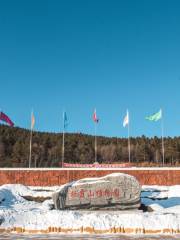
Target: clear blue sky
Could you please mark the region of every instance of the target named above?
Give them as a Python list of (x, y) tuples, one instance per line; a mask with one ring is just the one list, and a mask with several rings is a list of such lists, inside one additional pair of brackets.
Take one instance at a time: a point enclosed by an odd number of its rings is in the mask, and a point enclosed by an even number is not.
[(100, 119), (98, 134), (106, 136), (126, 136), (128, 131), (121, 126), (127, 107), (130, 112), (132, 136), (140, 136), (144, 134), (148, 136), (160, 135), (160, 123), (151, 123), (144, 120), (145, 116), (158, 111), (162, 106), (164, 114), (165, 135), (173, 136), (180, 135), (180, 1), (155, 0), (121, 1), (92, 0), (42, 1), (7, 0), (0, 3), (0, 108), (11, 117), (17, 126), (29, 128), (30, 124), (30, 112), (33, 107), (36, 120), (35, 129), (41, 131), (57, 132), (62, 131), (62, 112), (65, 107), (69, 120), (68, 132), (80, 132), (94, 134), (94, 126), (92, 120), (92, 114), (95, 106)]

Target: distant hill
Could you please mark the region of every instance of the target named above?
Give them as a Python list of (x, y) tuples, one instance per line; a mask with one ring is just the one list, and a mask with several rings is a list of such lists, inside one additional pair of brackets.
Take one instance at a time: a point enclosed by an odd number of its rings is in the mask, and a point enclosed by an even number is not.
[[(0, 125), (0, 167), (28, 167), (29, 149), (30, 134), (29, 130), (15, 127), (9, 127), (4, 125)], [(33, 132), (32, 155), (32, 167), (59, 167), (61, 162), (62, 146), (62, 133), (51, 133)], [(161, 146), (161, 139), (156, 137), (152, 138), (143, 137), (131, 138), (131, 160), (135, 165), (142, 166), (160, 166), (162, 161)], [(94, 137), (89, 135), (81, 134), (66, 134), (65, 141), (65, 162), (72, 163), (94, 163)], [(99, 163), (121, 163), (128, 162), (128, 158), (127, 139), (123, 138), (119, 138), (97, 137), (98, 148), (97, 159)], [(176, 138), (171, 138), (169, 137), (165, 139), (165, 163), (168, 165), (176, 166), (180, 165), (180, 137)]]

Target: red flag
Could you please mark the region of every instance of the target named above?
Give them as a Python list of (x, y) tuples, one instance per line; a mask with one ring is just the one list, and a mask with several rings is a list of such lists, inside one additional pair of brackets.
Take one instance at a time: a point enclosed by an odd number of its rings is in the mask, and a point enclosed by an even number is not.
[(99, 121), (98, 117), (97, 119), (96, 108), (94, 111), (93, 117), (93, 121), (96, 123), (100, 122)]
[(8, 116), (2, 112), (0, 112), (0, 120), (1, 120), (5, 122), (11, 126), (14, 126), (14, 124)]

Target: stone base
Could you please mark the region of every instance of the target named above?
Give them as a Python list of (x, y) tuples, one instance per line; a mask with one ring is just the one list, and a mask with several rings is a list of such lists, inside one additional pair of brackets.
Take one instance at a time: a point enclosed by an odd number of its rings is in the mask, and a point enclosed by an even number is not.
[(68, 228), (54, 227), (50, 227), (47, 229), (37, 230), (27, 229), (19, 227), (12, 227), (14, 228), (10, 228), (4, 229), (6, 228), (0, 228), (0, 234), (5, 233), (30, 234), (39, 234), (58, 233), (69, 233), (69, 234), (73, 233), (96, 234), (180, 234), (180, 229), (166, 229), (158, 230), (138, 228), (129, 228), (117, 227), (113, 227), (109, 229), (102, 230), (93, 228), (91, 227), (87, 227), (83, 228), (83, 227), (76, 229)]

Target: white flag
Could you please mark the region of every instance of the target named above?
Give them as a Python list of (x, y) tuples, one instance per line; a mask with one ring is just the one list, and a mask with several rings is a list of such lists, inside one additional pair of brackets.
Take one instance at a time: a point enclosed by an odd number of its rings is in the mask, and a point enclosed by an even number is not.
[(123, 127), (126, 127), (129, 123), (129, 113), (127, 109), (127, 113), (124, 119), (123, 123)]

